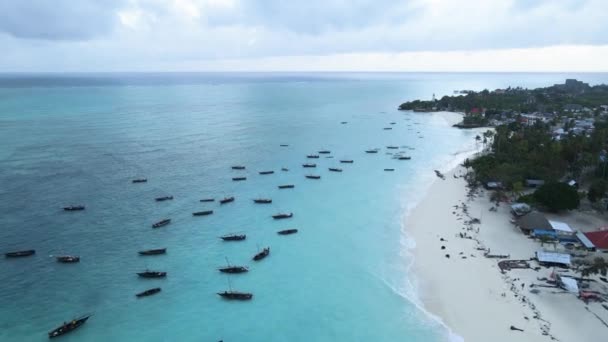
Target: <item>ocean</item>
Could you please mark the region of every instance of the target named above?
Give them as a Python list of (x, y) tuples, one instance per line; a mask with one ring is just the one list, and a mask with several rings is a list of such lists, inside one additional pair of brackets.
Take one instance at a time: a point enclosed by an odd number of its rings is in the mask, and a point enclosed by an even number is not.
[[(0, 260), (0, 341), (46, 341), (48, 331), (81, 314), (94, 314), (83, 327), (60, 338), (66, 341), (447, 341), (450, 331), (419, 308), (407, 250), (416, 244), (408, 238), (402, 219), (413, 208), (435, 177), (433, 169), (445, 169), (476, 149), (475, 132), (452, 128), (442, 115), (397, 111), (398, 105), (407, 100), (451, 95), (454, 90), (549, 86), (573, 77), (594, 84), (608, 82), (608, 74), (277, 73), (121, 73), (113, 74), (0, 74), (0, 252), (36, 248), (36, 256)], [(230, 289), (254, 293), (253, 301), (227, 302), (215, 293)], [(250, 267), (246, 274), (226, 275), (217, 271), (228, 262)], [(167, 279), (141, 279), (135, 274), (146, 269), (168, 271)], [(80, 255), (80, 264), (59, 264), (53, 256), (64, 254)], [(230, 232), (247, 234), (245, 242), (223, 242), (219, 237)], [(138, 250), (167, 247), (167, 255), (141, 257)], [(224, 205), (198, 202), (205, 197), (218, 199), (233, 195), (236, 201)], [(269, 257), (257, 263), (250, 258), (266, 245), (272, 249)], [(153, 287), (162, 287), (161, 294), (137, 299), (134, 294)], [(168, 217), (173, 221), (163, 228), (151, 229), (152, 223)], [(84, 204), (85, 211), (63, 212), (62, 206)], [(273, 220), (271, 214), (293, 212), (292, 219)], [(213, 210), (213, 215), (193, 218), (192, 211)], [(253, 198), (272, 198), (272, 205), (253, 204)], [(299, 233), (282, 237), (277, 230), (297, 228)], [(322, 150), (332, 151), (316, 160), (305, 157)], [(411, 160), (393, 160), (392, 152), (412, 156)], [(175, 199), (156, 203), (155, 197), (172, 195)], [(280, 184), (295, 184), (295, 189), (278, 190)], [(316, 169), (303, 169), (302, 163), (317, 163)], [(132, 184), (134, 178), (147, 178), (147, 183)], [(232, 165), (245, 165), (247, 170), (231, 170)], [(329, 167), (343, 168), (343, 173), (329, 172)], [(353, 164), (340, 164), (339, 159), (353, 159)], [(306, 179), (307, 174), (321, 175), (321, 179)], [(248, 177), (246, 181), (232, 182), (238, 176)], [(378, 147), (376, 155), (364, 152)], [(270, 169), (275, 174), (257, 174)]]

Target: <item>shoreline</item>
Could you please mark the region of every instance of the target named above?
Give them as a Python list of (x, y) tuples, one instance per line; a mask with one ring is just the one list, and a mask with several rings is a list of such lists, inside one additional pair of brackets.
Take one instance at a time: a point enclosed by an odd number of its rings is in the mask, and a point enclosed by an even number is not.
[[(600, 340), (608, 330), (601, 321), (590, 316), (588, 306), (571, 294), (557, 294), (543, 291), (539, 294), (530, 294), (529, 287), (539, 277), (548, 277), (551, 270), (512, 270), (504, 274), (498, 269), (496, 259), (485, 258), (481, 249), (490, 248), (493, 253), (510, 254), (511, 259), (529, 259), (540, 246), (537, 242), (527, 238), (509, 222), (510, 216), (508, 205), (503, 204), (494, 211), (489, 211), (493, 206), (488, 197), (489, 193), (481, 189), (471, 195), (462, 176), (467, 170), (458, 165), (445, 173), (445, 180), (436, 178), (426, 190), (422, 199), (405, 214), (402, 222), (405, 237), (413, 240), (405, 252), (411, 256), (409, 266), (411, 274), (408, 278), (415, 298), (410, 300), (426, 314), (447, 330), (446, 339), (452, 341), (495, 341), (499, 342), (522, 341), (552, 341), (551, 337), (563, 341)], [(608, 320), (608, 312), (597, 304), (589, 307), (604, 320)], [(481, 224), (463, 224), (472, 218), (480, 218)], [(523, 332), (510, 330), (510, 326), (521, 328)], [(461, 238), (460, 233), (464, 233), (467, 238)]]

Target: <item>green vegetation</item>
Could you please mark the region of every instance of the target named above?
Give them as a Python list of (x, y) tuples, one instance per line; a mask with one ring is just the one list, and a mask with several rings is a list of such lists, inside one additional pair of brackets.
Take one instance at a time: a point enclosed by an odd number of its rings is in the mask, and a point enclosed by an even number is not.
[(557, 212), (565, 210), (577, 209), (579, 205), (579, 197), (577, 189), (565, 183), (555, 182), (550, 182), (543, 185), (535, 191), (534, 196), (535, 199), (549, 210), (553, 212)]
[(600, 257), (596, 257), (591, 264), (586, 266), (582, 268), (581, 273), (584, 276), (588, 276), (594, 274), (599, 274), (605, 276), (608, 274), (608, 262), (604, 259)]

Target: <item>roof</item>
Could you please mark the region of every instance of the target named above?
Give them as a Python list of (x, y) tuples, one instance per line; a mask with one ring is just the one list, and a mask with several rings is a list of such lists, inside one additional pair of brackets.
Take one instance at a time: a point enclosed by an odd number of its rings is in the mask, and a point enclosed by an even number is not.
[(548, 220), (543, 215), (538, 212), (534, 211), (529, 213), (524, 216), (520, 217), (517, 221), (517, 225), (521, 228), (527, 230), (539, 229), (550, 230), (552, 229), (552, 227)]
[(579, 231), (579, 232), (576, 233), (576, 236), (583, 246), (588, 249), (592, 249), (595, 248), (595, 245), (588, 239), (586, 235)]
[(579, 288), (577, 282), (574, 278), (564, 276), (560, 276), (559, 278), (561, 285), (562, 288), (569, 292), (574, 293), (578, 295), (579, 291)]
[(608, 249), (608, 230), (602, 230), (598, 231), (585, 233), (584, 234), (595, 246), (596, 247), (600, 249)]
[(549, 220), (549, 222), (553, 229), (560, 232), (565, 233), (572, 233), (574, 232), (572, 228), (566, 223), (558, 221), (555, 221)]
[(571, 258), (569, 254), (557, 253), (553, 252), (537, 251), (536, 253), (538, 261), (540, 262), (544, 262), (557, 264), (570, 265)]

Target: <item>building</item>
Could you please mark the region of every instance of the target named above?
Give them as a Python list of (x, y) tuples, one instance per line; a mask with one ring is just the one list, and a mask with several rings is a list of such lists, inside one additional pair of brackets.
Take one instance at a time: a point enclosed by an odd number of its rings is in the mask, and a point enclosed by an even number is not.
[(536, 188), (541, 186), (545, 183), (544, 180), (534, 179), (526, 179), (525, 182), (526, 187), (532, 188)]
[(607, 230), (601, 230), (593, 232), (584, 233), (584, 234), (589, 241), (594, 245), (596, 249), (601, 250), (608, 251), (608, 230), (608, 226), (603, 228)]
[(571, 263), (571, 256), (568, 254), (552, 252), (538, 251), (536, 253), (536, 257), (540, 265), (551, 267), (553, 266), (562, 267), (570, 267)]
[(539, 212), (533, 211), (517, 219), (516, 224), (525, 234), (530, 234), (534, 230), (553, 230), (551, 225), (544, 215), (540, 214)]
[(556, 221), (549, 220), (550, 226), (551, 224), (552, 229), (558, 236), (565, 237), (567, 236), (570, 237), (574, 236), (575, 232), (568, 224), (564, 222)]

